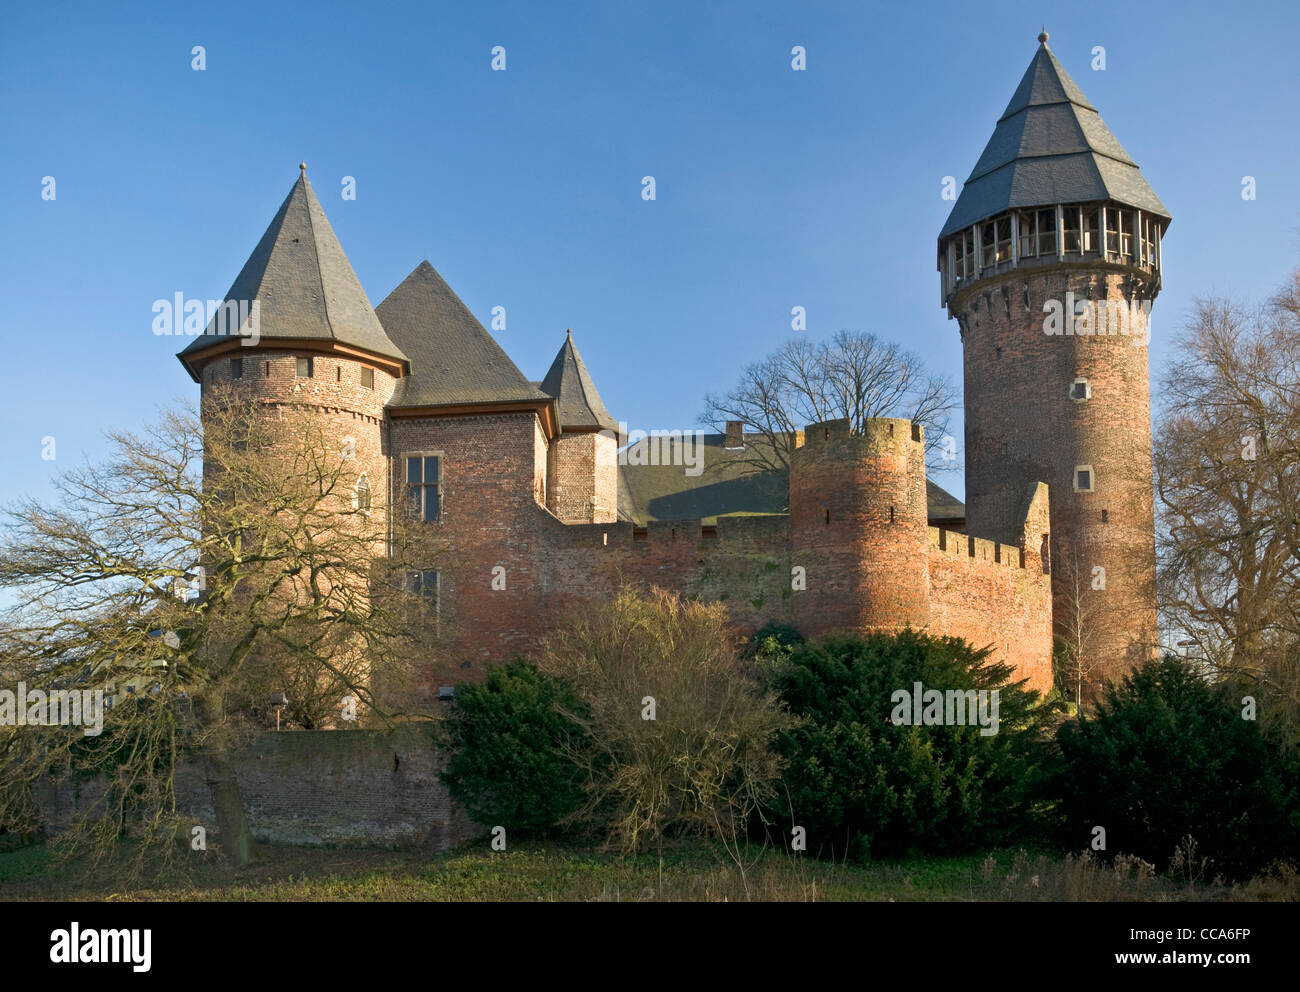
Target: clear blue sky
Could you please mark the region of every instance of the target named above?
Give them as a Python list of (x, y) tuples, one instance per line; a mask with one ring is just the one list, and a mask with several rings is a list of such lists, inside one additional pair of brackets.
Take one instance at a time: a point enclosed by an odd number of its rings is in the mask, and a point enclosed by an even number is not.
[[(901, 342), (961, 384), (959, 334), (939, 306), (934, 241), (951, 205), (940, 197), (943, 176), (965, 180), (1033, 54), (1044, 22), (1054, 50), (1174, 214), (1153, 325), (1153, 372), (1166, 360), (1168, 339), (1199, 294), (1260, 298), (1300, 262), (1300, 128), (1296, 128), (1298, 5), (1208, 3), (567, 3), (309, 3), (10, 5), (0, 37), (0, 298), (6, 354), (0, 365), (0, 502), (45, 493), (51, 473), (102, 452), (104, 427), (141, 427), (158, 407), (198, 393), (173, 355), (183, 342), (151, 333), (152, 301), (178, 293), (205, 299), (223, 295), (296, 178), (300, 158), (373, 305), (427, 257), (486, 325), (493, 305), (507, 306), (508, 330), (496, 336), (527, 376), (541, 378), (570, 327), (610, 411), (636, 428), (693, 427), (706, 391), (726, 389), (740, 369), (788, 336), (791, 306), (806, 306), (811, 337), (862, 329)], [(506, 46), (507, 71), (490, 71), (492, 46)], [(790, 69), (792, 46), (806, 46), (808, 71)], [(357, 178), (356, 202), (340, 199), (342, 176)], [(641, 200), (642, 176), (657, 178), (657, 201)], [(206, 46), (206, 71), (191, 70), (192, 46)], [(1089, 69), (1094, 45), (1106, 47), (1106, 71)], [(56, 437), (57, 461), (41, 460), (42, 437)], [(1242, 201), (1244, 175), (1256, 177), (1258, 200)], [(43, 176), (56, 177), (57, 200), (41, 199)]]

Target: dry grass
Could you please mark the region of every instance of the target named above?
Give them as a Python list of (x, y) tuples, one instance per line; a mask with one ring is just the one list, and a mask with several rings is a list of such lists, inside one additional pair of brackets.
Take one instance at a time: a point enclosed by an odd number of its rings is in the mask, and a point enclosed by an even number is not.
[(1119, 857), (1107, 864), (1089, 854), (1060, 856), (1022, 851), (998, 851), (985, 855), (857, 865), (818, 861), (774, 850), (753, 851), (744, 871), (719, 848), (692, 842), (665, 849), (662, 863), (657, 855), (622, 857), (566, 847), (536, 846), (496, 854), (479, 845), (438, 855), (416, 852), (264, 847), (256, 865), (237, 871), (207, 858), (185, 872), (153, 877), (126, 891), (115, 884), (110, 870), (86, 880), (71, 880), (58, 870), (46, 849), (32, 847), (0, 856), (0, 899), (187, 901), (728, 901), (1300, 901), (1300, 873), (1283, 866), (1242, 886), (1161, 876), (1140, 859)]

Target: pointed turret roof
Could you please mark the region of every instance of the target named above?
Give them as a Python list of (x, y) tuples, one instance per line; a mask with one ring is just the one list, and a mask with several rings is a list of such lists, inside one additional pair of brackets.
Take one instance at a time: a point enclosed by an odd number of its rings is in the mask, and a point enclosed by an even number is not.
[(602, 429), (618, 430), (618, 424), (606, 409), (572, 338), (572, 332), (568, 330), (565, 342), (540, 385), (541, 389), (558, 400), (560, 425), (563, 430), (576, 429)]
[(411, 375), (400, 380), (388, 407), (393, 408), (471, 405), (520, 401), (549, 403), (552, 399), (527, 380), (513, 362), (427, 260), (422, 262), (381, 303), (376, 311), (385, 330), (411, 360)]
[[(259, 301), (259, 335), (262, 340), (286, 339), (329, 342), (403, 362), (407, 356), (386, 334), (354, 272), (306, 176), (304, 164), (299, 177), (224, 298), (233, 301)], [(227, 328), (220, 312), (200, 335), (177, 356), (197, 379), (193, 356), (238, 336), (238, 329)]]
[(939, 238), (1009, 209), (1063, 203), (1114, 200), (1170, 220), (1170, 214), (1111, 131), (1047, 46), (1047, 33), (1041, 33), (1037, 51), (954, 206)]

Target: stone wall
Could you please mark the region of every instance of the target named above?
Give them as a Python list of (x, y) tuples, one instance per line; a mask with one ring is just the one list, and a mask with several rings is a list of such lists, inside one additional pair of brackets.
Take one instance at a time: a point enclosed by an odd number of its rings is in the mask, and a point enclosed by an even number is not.
[[(483, 833), (452, 799), (438, 778), (442, 758), (434, 748), (428, 724), (411, 724), (390, 732), (362, 730), (269, 732), (259, 736), (237, 755), (236, 771), (251, 829), (257, 841), (303, 845), (450, 847)], [(201, 767), (185, 762), (176, 771), (177, 808), (214, 837), (218, 832), (209, 792)], [(88, 781), (47, 790), (41, 801), (46, 813), (46, 832), (57, 834), (98, 790), (96, 782)]]

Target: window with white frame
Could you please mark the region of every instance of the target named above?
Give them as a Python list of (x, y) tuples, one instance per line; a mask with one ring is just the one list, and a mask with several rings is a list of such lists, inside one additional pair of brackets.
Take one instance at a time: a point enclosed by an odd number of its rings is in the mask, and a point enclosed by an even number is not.
[(1070, 390), (1070, 398), (1075, 401), (1084, 401), (1091, 398), (1091, 393), (1089, 381), (1085, 378), (1078, 378), (1073, 381)]
[(442, 452), (423, 452), (406, 455), (406, 480), (408, 488), (408, 506), (412, 519), (428, 522), (440, 521), (442, 498)]
[(1075, 467), (1074, 474), (1074, 491), (1079, 493), (1095, 491), (1095, 476), (1091, 465), (1081, 465)]

